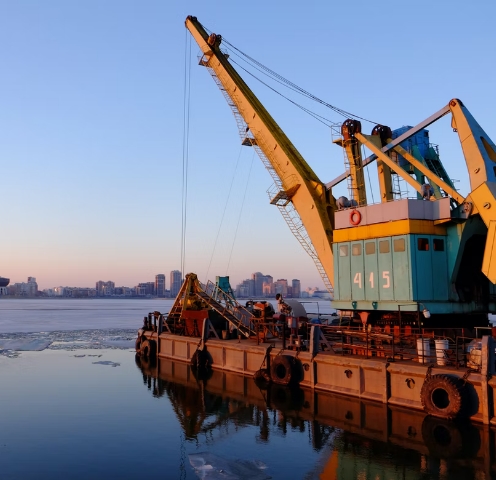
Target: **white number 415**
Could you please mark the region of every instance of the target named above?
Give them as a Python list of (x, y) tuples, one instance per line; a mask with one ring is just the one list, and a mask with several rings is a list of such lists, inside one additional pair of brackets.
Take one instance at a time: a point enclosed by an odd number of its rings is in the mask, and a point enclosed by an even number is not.
[[(385, 281), (381, 288), (385, 288), (384, 289), (390, 288), (390, 272), (388, 271), (383, 271), (382, 273), (382, 277)], [(358, 288), (362, 289), (362, 277), (361, 272), (357, 272), (354, 277), (353, 283), (359, 286), (358, 287)], [(374, 288), (374, 274), (372, 271), (369, 276), (369, 281), (371, 289), (372, 288)]]

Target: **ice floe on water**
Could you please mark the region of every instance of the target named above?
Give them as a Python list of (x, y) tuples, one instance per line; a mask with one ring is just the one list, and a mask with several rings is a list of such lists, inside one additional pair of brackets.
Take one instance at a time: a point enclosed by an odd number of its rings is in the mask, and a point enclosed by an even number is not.
[(50, 340), (42, 339), (35, 339), (0, 339), (0, 348), (4, 350), (25, 351), (40, 351), (44, 350), (52, 343)]
[(19, 356), (18, 352), (26, 351), (61, 350), (100, 349), (125, 349), (134, 348), (137, 333), (135, 329), (102, 329), (100, 330), (58, 331), (50, 332), (24, 333), (18, 333), (0, 334), (0, 355), (12, 358)]
[(263, 480), (272, 478), (265, 471), (267, 467), (263, 462), (254, 460), (228, 459), (206, 452), (194, 454), (189, 454), (189, 461), (197, 476), (202, 479), (215, 480)]
[(92, 362), (92, 364), (104, 365), (108, 365), (114, 367), (120, 366), (120, 363), (109, 361), (98, 361), (96, 362)]

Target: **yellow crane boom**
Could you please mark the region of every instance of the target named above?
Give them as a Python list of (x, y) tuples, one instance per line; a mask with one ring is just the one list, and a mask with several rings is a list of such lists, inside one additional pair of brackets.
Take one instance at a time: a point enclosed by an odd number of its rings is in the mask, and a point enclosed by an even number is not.
[(332, 247), (335, 200), (295, 147), (233, 67), (224, 53), (220, 50), (221, 36), (213, 34), (209, 35), (195, 17), (188, 15), (185, 24), (202, 51), (203, 57), (200, 63), (209, 68), (227, 97), (232, 102), (246, 124), (246, 139), (243, 143), (252, 145), (264, 154), (280, 181), (281, 190), (272, 198), (272, 203), (276, 204), (281, 201), (287, 203), (291, 202), (299, 216), (308, 236), (305, 235), (306, 241), (310, 241), (315, 252), (314, 261), (321, 263), (324, 270), (320, 272), (333, 282), (333, 260)]

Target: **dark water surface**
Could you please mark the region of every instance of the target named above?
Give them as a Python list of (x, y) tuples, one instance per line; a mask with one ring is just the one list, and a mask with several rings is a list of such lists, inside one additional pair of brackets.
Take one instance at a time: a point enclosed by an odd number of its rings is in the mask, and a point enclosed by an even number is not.
[[(279, 386), (264, 390), (257, 387), (251, 378), (215, 371), (207, 378), (197, 379), (188, 365), (162, 360), (151, 364), (135, 359), (134, 351), (124, 341), (133, 339), (131, 316), (137, 324), (147, 312), (158, 308), (140, 301), (142, 306), (129, 303), (133, 315), (125, 313), (125, 305), (115, 304), (117, 313), (104, 300), (104, 309), (84, 306), (71, 314), (68, 306), (57, 313), (56, 305), (42, 304), (52, 312), (48, 321), (45, 310), (38, 311), (27, 303), (24, 313), (34, 329), (38, 317), (43, 323), (42, 334), (4, 333), (0, 339), (0, 350), (2, 341), (31, 338), (55, 339), (55, 344), (42, 351), (23, 351), (13, 355), (0, 354), (0, 479), (98, 479), (102, 478), (227, 479), (354, 479), (367, 480), (412, 479), (490, 479), (496, 470), (494, 431), (487, 427), (436, 420), (422, 414), (337, 395), (315, 394), (307, 390), (290, 391)], [(0, 300), (0, 326), (8, 312), (17, 312), (16, 323), (23, 315)], [(91, 326), (98, 322), (99, 330), (90, 330), (83, 321), (85, 314)], [(79, 331), (72, 331), (66, 326), (76, 318)]]

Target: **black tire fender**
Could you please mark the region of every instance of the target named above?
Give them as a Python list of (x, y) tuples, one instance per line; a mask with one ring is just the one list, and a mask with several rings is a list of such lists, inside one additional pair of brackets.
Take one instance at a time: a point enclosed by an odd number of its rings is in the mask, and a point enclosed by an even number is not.
[(210, 369), (211, 365), (210, 357), (206, 350), (196, 350), (191, 358), (190, 362), (191, 366), (195, 369)]
[(145, 358), (155, 359), (157, 351), (156, 346), (156, 341), (146, 339), (141, 342), (140, 351), (142, 357)]
[(293, 365), (294, 361), (293, 357), (285, 355), (279, 355), (272, 359), (271, 366), (271, 378), (274, 383), (281, 385), (287, 385), (291, 383), (295, 378)]
[(460, 379), (453, 376), (440, 374), (431, 376), (425, 379), (420, 392), (421, 402), (425, 411), (431, 415), (443, 418), (452, 419), (460, 416), (464, 410), (465, 402), (464, 382)]

